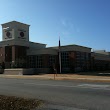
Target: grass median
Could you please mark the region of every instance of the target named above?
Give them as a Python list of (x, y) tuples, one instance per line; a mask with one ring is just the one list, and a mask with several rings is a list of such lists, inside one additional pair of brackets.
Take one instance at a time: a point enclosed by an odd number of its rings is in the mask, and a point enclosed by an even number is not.
[(40, 107), (43, 103), (41, 100), (31, 99), (18, 97), (12, 96), (8, 96), (0, 95), (0, 110), (34, 110)]

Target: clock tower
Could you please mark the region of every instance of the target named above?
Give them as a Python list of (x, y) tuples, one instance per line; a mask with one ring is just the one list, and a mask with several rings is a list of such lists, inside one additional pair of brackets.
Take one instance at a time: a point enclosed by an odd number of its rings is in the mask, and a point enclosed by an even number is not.
[[(27, 51), (27, 50), (29, 46), (29, 27), (30, 25), (22, 23), (16, 21), (12, 21), (7, 23), (2, 24), (2, 41), (0, 43), (0, 62), (5, 62), (6, 65), (7, 65), (11, 64), (9, 63), (16, 62), (16, 60), (17, 60), (21, 59), (26, 61)], [(7, 68), (8, 67), (10, 66), (7, 66)]]
[(29, 41), (29, 27), (30, 25), (22, 23), (15, 21), (11, 21), (13, 22), (7, 22), (9, 23), (2, 24), (2, 39), (3, 41), (12, 40), (16, 40), (19, 41), (17, 40)]

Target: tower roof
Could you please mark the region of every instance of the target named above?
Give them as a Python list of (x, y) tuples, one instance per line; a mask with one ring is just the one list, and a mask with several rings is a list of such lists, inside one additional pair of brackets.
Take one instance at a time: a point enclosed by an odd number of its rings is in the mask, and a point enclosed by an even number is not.
[(16, 21), (11, 21), (6, 23), (0, 24), (2, 25), (11, 24), (9, 23), (13, 24), (11, 23), (21, 24), (25, 25), (30, 26), (30, 25), (23, 23)]

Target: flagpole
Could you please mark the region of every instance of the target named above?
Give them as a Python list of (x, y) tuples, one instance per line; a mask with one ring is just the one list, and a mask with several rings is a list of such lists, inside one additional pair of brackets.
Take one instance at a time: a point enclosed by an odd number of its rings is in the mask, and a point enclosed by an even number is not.
[(59, 39), (59, 62), (60, 72), (61, 74), (61, 53), (60, 42), (60, 36)]

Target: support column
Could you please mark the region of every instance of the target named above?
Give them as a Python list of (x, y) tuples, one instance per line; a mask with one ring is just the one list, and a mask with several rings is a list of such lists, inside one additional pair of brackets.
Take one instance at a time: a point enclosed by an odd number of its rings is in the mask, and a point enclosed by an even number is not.
[(12, 46), (12, 61), (16, 62), (15, 61), (16, 59), (16, 55), (15, 46)]
[(5, 47), (2, 47), (2, 55), (1, 53), (2, 57), (3, 62), (5, 62)]

